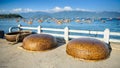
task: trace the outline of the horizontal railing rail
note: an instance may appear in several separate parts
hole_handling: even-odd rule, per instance
[[[84,30],[70,30],[68,31],[76,33],[80,33],[93,34],[104,34],[104,32],[100,31],[96,31]]]
[[[120,42],[120,39],[110,39],[108,38],[112,35],[116,36],[120,36],[120,32],[110,32],[109,29],[105,29],[104,31],[97,31],[83,30],[71,30],[67,27],[66,27],[63,29],[49,28],[41,28],[41,26],[35,27],[26,27],[19,25],[17,26],[21,29],[37,30],[37,31],[38,34],[42,33],[49,34],[54,36],[63,37],[66,41],[67,43],[69,40],[69,38],[81,38],[85,37],[94,38],[104,41],[107,43],[112,42]],[[79,35],[82,33],[85,34],[92,34],[103,35],[103,38],[96,37],[86,36]],[[70,33],[80,33],[80,34],[78,35],[70,35]],[[43,31],[52,31],[55,33],[45,32],[40,32]],[[10,27],[9,30],[10,33],[12,31],[12,27]],[[56,32],[63,32],[63,34],[59,34]]]

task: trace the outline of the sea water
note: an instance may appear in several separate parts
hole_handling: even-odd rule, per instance
[[[103,31],[107,28],[110,29],[110,32],[120,32],[120,20],[115,20],[107,21],[104,23],[100,21],[94,21],[90,23],[87,23],[83,22],[77,23],[73,21],[68,23],[58,24],[54,22],[46,22],[38,23],[38,21],[33,21],[33,23],[31,24],[26,23],[23,21],[16,22],[16,19],[0,19],[0,30],[4,30],[5,33],[8,33],[9,32],[9,28],[11,27],[18,26],[20,23],[22,26],[33,27],[38,27],[39,25],[44,28],[53,28],[64,29],[66,27],[70,28],[68,29],[77,30],[84,30],[99,31]],[[120,37],[116,36],[110,36],[110,38],[120,39]],[[80,33],[72,33],[70,34],[75,34],[80,35],[78,34]],[[100,35],[99,35],[99,37],[104,37]],[[61,32],[56,32],[59,33],[63,33]],[[86,35],[84,34],[80,34],[81,35]],[[90,36],[94,36],[96,35],[92,35]],[[55,32],[50,32],[53,33]],[[48,30],[47,32],[49,32]]]

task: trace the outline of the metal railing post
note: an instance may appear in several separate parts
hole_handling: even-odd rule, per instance
[[[38,30],[37,28],[38,32],[36,33],[40,34],[41,32],[41,26],[38,26]]]
[[[104,43],[105,41],[108,45],[109,43],[109,42],[110,30],[109,29],[105,29],[104,32]]]
[[[19,28],[18,31],[21,31],[22,30],[21,27],[23,25],[19,24],[18,27]]]
[[[65,27],[64,30],[64,38],[66,42],[67,44],[69,40],[69,31],[68,27]]]

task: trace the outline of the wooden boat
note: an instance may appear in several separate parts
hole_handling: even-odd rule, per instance
[[[31,35],[30,35],[24,38],[22,47],[27,50],[36,51],[43,51],[51,49],[57,46],[57,42],[55,37],[51,35],[45,34],[33,34]]]
[[[83,59],[86,60],[94,60],[92,61],[96,60],[94,61],[98,60],[102,60],[108,58],[110,54],[111,47],[107,44],[106,43],[96,39],[90,38],[76,38],[78,39],[74,39],[68,42],[66,49],[67,54],[72,56],[76,58],[82,59],[83,61]]]
[[[33,33],[30,31],[15,31],[17,32],[13,32],[7,33],[5,34],[5,38],[7,41],[14,42],[22,42],[23,39],[27,36]]]

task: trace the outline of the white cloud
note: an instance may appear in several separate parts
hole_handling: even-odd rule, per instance
[[[78,11],[82,10],[80,8],[76,8],[77,12]]]
[[[73,10],[70,6],[66,6],[62,8],[57,6],[58,7],[53,8],[51,11],[55,12],[66,11],[72,11]]]
[[[52,9],[54,12],[58,12],[63,11],[63,9],[59,7],[56,7]]]
[[[5,13],[7,11],[2,9],[0,10],[0,14]]]
[[[0,10],[0,12],[3,12],[7,10],[5,10]]]
[[[73,8],[69,6],[61,7],[57,6],[52,9],[40,10],[35,10],[28,8],[23,8],[25,9],[21,8],[17,8],[10,10],[0,10],[0,13],[15,13],[28,12],[35,12],[39,11],[52,13],[56,12],[67,11],[93,11],[91,10],[84,9],[78,8]]]
[[[94,12],[94,10],[83,9],[81,8],[76,8],[75,11],[85,11]]]
[[[22,10],[25,12],[33,12],[33,10],[29,8],[27,8]]]
[[[49,10],[49,12],[53,11],[51,12],[55,12],[68,11],[93,11],[91,10],[90,10],[78,8],[75,9],[69,6],[66,6],[62,8],[57,6],[57,7],[52,8],[54,9]]]
[[[11,11],[15,12],[21,12],[22,10],[22,8],[16,8]]]
[[[33,10],[29,8],[21,9],[23,8],[16,8],[11,11],[13,13],[25,12],[32,12]]]
[[[76,8],[76,11],[87,11],[89,10],[85,9]]]
[[[72,11],[73,9],[69,6],[65,6],[63,9],[63,10],[68,11]]]

